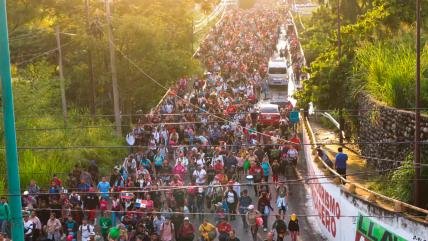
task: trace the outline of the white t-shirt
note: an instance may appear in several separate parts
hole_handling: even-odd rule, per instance
[[[177,166],[179,160],[180,161],[181,161],[182,166],[187,167],[189,163],[187,158],[183,157],[183,160],[180,156],[180,158],[176,159],[176,163],[175,166]]]
[[[234,203],[234,196],[233,192],[227,192],[227,202],[230,203]]]
[[[203,159],[197,159],[196,162],[197,165],[201,165],[202,170],[204,168],[205,160]]]
[[[168,113],[172,113],[172,111],[173,105],[168,104],[167,106],[166,104],[166,110]]]
[[[197,183],[201,183],[205,181],[203,178],[204,178],[207,173],[206,172],[204,169],[199,170],[201,171],[196,170],[194,171],[193,176],[196,176],[197,177],[196,180]]]
[[[82,240],[82,241],[86,241],[89,240],[90,232],[94,232],[94,230],[95,230],[93,226],[88,224],[85,226],[84,227],[82,223],[79,228],[79,233],[81,230]]]
[[[293,150],[289,149],[291,150],[288,150],[287,154],[291,157],[293,158],[297,156],[298,155],[298,151],[294,149]]]

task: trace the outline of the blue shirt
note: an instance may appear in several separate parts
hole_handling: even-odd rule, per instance
[[[290,120],[294,122],[300,121],[299,120],[299,112],[295,110],[293,110],[290,114]]]
[[[99,192],[104,192],[108,193],[109,192],[110,184],[108,182],[102,183],[104,182],[99,182],[98,186],[96,187],[101,191]],[[101,196],[108,197],[108,194],[101,194]]]
[[[267,163],[261,163],[261,167],[262,167],[264,172],[264,176],[269,176],[269,163],[265,162]]]
[[[342,153],[338,153],[340,154],[337,154],[335,158],[336,166],[337,169],[346,169],[348,157],[347,154]]]

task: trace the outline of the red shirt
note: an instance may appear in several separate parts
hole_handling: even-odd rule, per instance
[[[228,106],[227,108],[227,112],[231,114],[232,114],[236,111],[236,107],[234,106]]]
[[[259,165],[260,166],[255,165],[250,169],[250,173],[254,176],[255,175],[262,175],[264,173],[263,168]]]
[[[219,170],[223,169],[223,165],[220,163],[214,165],[214,169],[217,171],[221,171]]]
[[[302,142],[297,138],[291,138],[290,142],[291,141],[292,143],[296,143],[299,144]],[[294,145],[294,148],[297,150],[299,150],[299,146],[298,145]]]
[[[226,233],[229,233],[232,229],[231,225],[230,224],[226,222],[224,225],[222,221],[218,226],[218,230],[220,231],[220,230],[224,229]]]
[[[60,179],[56,179],[55,181],[55,179],[51,179],[50,182],[50,183],[55,182],[56,186],[61,187],[62,187],[62,181]]]

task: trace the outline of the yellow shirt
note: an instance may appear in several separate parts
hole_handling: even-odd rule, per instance
[[[199,230],[203,236],[204,236],[205,240],[209,240],[208,234],[212,229],[216,229],[215,228],[212,224],[208,223],[207,224],[205,227],[203,224],[199,227]]]

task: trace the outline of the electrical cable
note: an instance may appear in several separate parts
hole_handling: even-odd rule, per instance
[[[31,61],[35,59],[40,57],[45,56],[45,55],[58,50],[58,48],[54,48],[56,49],[53,49],[44,53],[44,54],[39,55],[30,59],[16,64],[16,66],[18,66],[24,63],[30,62]],[[60,46],[61,47],[66,46],[70,44],[76,40],[73,40]]]
[[[20,118],[30,118],[28,119],[35,118],[65,118],[63,117],[72,118],[99,117],[114,117],[114,115],[81,115],[77,116],[16,116],[15,118],[19,119]],[[382,110],[376,109],[347,109],[349,110],[344,109],[343,112],[374,112],[391,111],[388,109],[380,109]],[[336,112],[339,110],[321,110],[307,111],[303,110],[301,111],[299,110],[300,113],[305,113],[312,112],[310,113],[323,112]],[[154,114],[128,114],[124,115],[120,115],[123,116],[151,116],[156,115]],[[391,108],[394,110],[406,110],[410,111],[413,110],[417,110],[414,108]],[[161,116],[166,115],[182,115],[184,114],[176,113],[172,113],[170,114],[166,113],[162,114],[158,113],[160,114],[156,114]],[[419,108],[419,110],[428,110],[428,108]],[[212,115],[219,114],[217,113],[206,113]],[[339,115],[334,113],[331,115]],[[0,116],[0,120],[4,118]],[[360,115],[352,115],[355,116],[362,116]],[[104,26],[106,25],[102,25],[100,26]],[[183,99],[185,98],[180,98]]]
[[[50,147],[18,147],[18,150],[46,150],[53,149],[51,150],[58,149],[119,149],[134,148],[139,146],[77,146],[69,147],[54,146]],[[345,143],[316,143],[316,145],[364,145],[362,144],[369,145],[382,145],[391,144],[395,145],[400,144],[413,144],[417,143],[424,144],[428,144],[427,142],[422,141],[418,142],[412,141],[407,141],[403,142],[367,142]],[[315,144],[307,143],[288,143],[286,144],[263,144],[263,146],[281,146],[285,145],[306,146],[311,146]],[[202,147],[200,148],[209,147],[223,147],[226,145],[205,145],[201,146],[189,146],[192,147]],[[0,147],[0,150],[5,150],[5,147]],[[253,146],[257,146],[257,144],[253,145],[247,145],[251,147]]]

